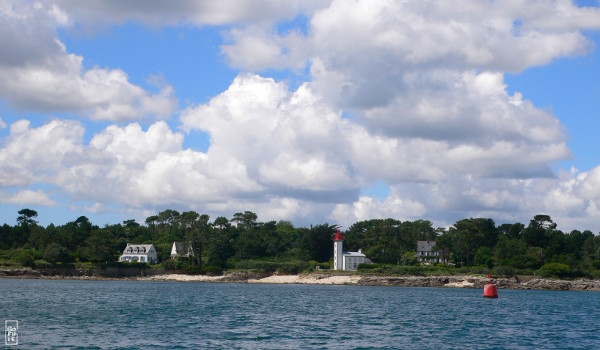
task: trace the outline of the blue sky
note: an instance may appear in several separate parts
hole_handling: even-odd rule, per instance
[[[134,3],[56,1],[42,4],[16,1],[0,5],[0,81],[0,222],[14,224],[19,208],[37,209],[41,224],[62,224],[84,215],[100,226],[134,218],[139,221],[166,208],[230,217],[237,211],[256,211],[260,220],[289,220],[298,225],[333,223],[348,226],[359,220],[391,217],[402,220],[428,219],[444,228],[465,217],[489,217],[498,222],[528,222],[536,213],[549,213],[562,229],[600,230],[600,166],[598,130],[600,105],[600,15],[596,2],[478,3],[449,8],[442,0],[422,6],[374,1],[340,2],[278,2],[266,1],[203,3],[183,1],[165,8],[160,3],[139,7]]]

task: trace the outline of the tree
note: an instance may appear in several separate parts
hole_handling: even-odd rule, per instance
[[[257,224],[256,219],[257,221],[257,214],[254,213],[250,211],[246,211],[243,213],[235,213],[231,221],[236,223],[237,225],[242,227],[243,229],[248,230],[256,226]]]
[[[120,251],[120,247],[125,246],[116,237],[115,233],[123,229],[118,224],[110,226],[106,225],[103,229],[95,229],[85,241],[85,245],[81,251],[81,255],[87,260],[94,262],[103,262],[116,261]]]
[[[35,210],[25,208],[18,211],[19,216],[17,218],[18,227],[11,231],[15,236],[11,237],[12,243],[11,245],[16,247],[21,246],[27,242],[33,229],[37,226],[37,222],[35,219],[38,214]]]
[[[163,230],[168,229],[168,234],[171,240],[173,240],[173,230],[177,223],[180,216],[179,212],[174,210],[168,209],[159,213],[157,220],[161,229]]]
[[[156,222],[158,221],[158,217],[157,215],[154,215],[147,217],[145,220],[146,225],[151,229],[151,233],[153,237],[154,236],[156,227]]]
[[[231,231],[231,225],[226,217],[217,217],[212,225],[214,229],[208,242],[207,255],[209,265],[217,267],[224,267],[227,261],[234,253],[232,245],[233,238]]]
[[[549,215],[538,214],[531,220],[529,225],[523,232],[523,237],[528,245],[534,247],[538,247],[545,248],[550,238],[550,232],[556,229],[557,224],[553,222]]]
[[[338,226],[326,224],[312,226],[310,229],[304,228],[299,229],[299,243],[298,241],[300,258],[307,260],[315,260],[321,262],[329,260],[333,254],[333,247],[332,240]]]
[[[525,227],[523,224],[519,223],[514,223],[516,224],[502,224],[502,225],[498,227],[498,233],[512,239],[519,239]]]
[[[51,243],[47,245],[44,254],[44,259],[49,262],[54,266],[58,262],[66,262],[68,258],[68,250],[60,244],[56,243]]]
[[[31,209],[26,208],[18,211],[19,216],[17,218],[17,222],[20,226],[25,227],[27,227],[37,225],[38,222],[34,219],[39,215],[36,211]]]
[[[443,261],[448,261],[450,257],[450,253],[453,249],[452,242],[452,235],[446,231],[443,232],[443,233],[436,238],[436,245],[434,249],[439,252],[440,256],[445,260]]]
[[[464,219],[456,222],[454,226],[449,229],[449,231],[453,236],[453,242],[454,254],[460,258],[462,262],[466,263],[467,267],[473,263],[473,258],[482,241],[483,241],[484,235],[478,224],[478,221],[474,219]]]

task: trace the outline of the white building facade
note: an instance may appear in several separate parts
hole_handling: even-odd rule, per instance
[[[343,252],[343,238],[339,229],[338,230],[336,236],[334,239],[334,270],[356,271],[360,263],[372,263],[362,252],[359,248],[359,252]]]
[[[120,256],[119,261],[124,262],[154,263],[158,262],[156,250],[152,244],[133,244],[127,243],[122,255]]]

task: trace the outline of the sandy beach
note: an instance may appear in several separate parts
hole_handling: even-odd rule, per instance
[[[221,276],[189,275],[177,274],[164,274],[154,276],[140,277],[136,280],[147,281],[169,281],[192,282],[242,282],[253,283],[276,284],[312,284],[335,285],[346,285],[359,284],[361,276],[334,276],[312,275],[273,275],[262,278],[242,278],[243,276],[239,274],[228,274]]]

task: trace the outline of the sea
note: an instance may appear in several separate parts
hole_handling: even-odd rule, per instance
[[[600,292],[499,290],[499,299],[485,299],[481,289],[420,288],[335,285],[287,285],[181,282],[53,280],[0,279],[0,313],[5,340],[0,345],[7,349],[279,349],[600,349]],[[8,334],[6,327],[12,327],[12,333]]]

